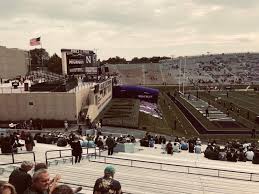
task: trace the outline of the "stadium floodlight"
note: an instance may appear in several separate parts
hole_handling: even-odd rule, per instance
[[[181,91],[181,57],[179,57],[179,94]]]

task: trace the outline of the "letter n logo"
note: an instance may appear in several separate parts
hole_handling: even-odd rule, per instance
[[[86,56],[86,63],[91,63],[91,56]]]

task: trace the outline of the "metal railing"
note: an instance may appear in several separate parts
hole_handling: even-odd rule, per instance
[[[16,162],[15,159],[15,155],[21,155],[32,154],[33,156],[33,160],[35,164],[36,160],[35,153],[33,152],[16,153],[11,152],[13,153],[0,154],[0,158],[2,156],[11,156],[12,162],[6,163],[1,163],[0,165],[4,165],[17,164],[21,163],[24,161],[20,161]]]
[[[45,152],[45,157],[46,165],[48,165],[48,161],[51,160],[59,159],[64,158],[71,158],[72,163],[73,165],[73,161],[72,150],[71,148],[69,149],[64,149],[54,150],[50,150]],[[87,146],[85,149],[85,147],[81,149],[86,150],[86,153],[82,153],[82,156],[85,156],[94,155],[96,159],[97,153],[97,148],[99,152],[99,156],[101,156],[101,149],[97,147],[94,148],[94,153],[90,153],[89,155],[89,149]],[[54,152],[58,152],[59,154],[59,156],[53,157],[48,157],[48,153],[52,153]],[[64,151],[71,151],[70,154],[71,155],[62,156],[62,152],[66,152]]]
[[[199,175],[213,177],[217,177],[222,178],[239,180],[257,182],[259,182],[259,173],[254,173],[242,171],[230,170],[219,169],[215,168],[201,167],[196,166],[186,165],[167,163],[148,161],[142,160],[123,158],[122,158],[107,156],[99,156],[99,157],[104,159],[103,161],[97,160],[93,160],[89,157],[89,161],[94,162],[112,164],[132,167],[139,168],[156,170],[181,173]],[[126,163],[122,164],[122,161],[128,161],[128,163]],[[146,165],[148,164],[153,164],[150,166]],[[116,159],[119,162],[115,162]],[[143,163],[143,165],[139,164]]]

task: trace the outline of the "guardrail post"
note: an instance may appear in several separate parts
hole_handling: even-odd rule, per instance
[[[132,163],[132,159],[131,162],[131,168],[133,166]]]
[[[14,165],[14,153],[12,151],[12,162]]]
[[[254,173],[250,173],[250,181],[252,181],[252,174]]]
[[[219,178],[219,174],[220,170],[218,170],[218,176]]]
[[[45,153],[46,165],[48,165],[47,152],[47,150]]]
[[[32,152],[33,153],[33,157],[34,163],[36,163],[36,159],[35,154],[36,153]]]
[[[160,163],[160,170],[162,170],[162,163]]]
[[[106,155],[104,158],[105,164],[106,162]]]
[[[61,152],[61,150],[59,150],[60,159],[62,157]]]

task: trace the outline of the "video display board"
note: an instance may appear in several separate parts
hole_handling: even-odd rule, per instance
[[[68,75],[82,74],[86,75],[97,76],[97,59],[96,55],[93,51],[89,50],[66,49],[65,49],[61,49],[62,57],[62,63],[66,63],[62,66],[66,68],[66,71]]]

